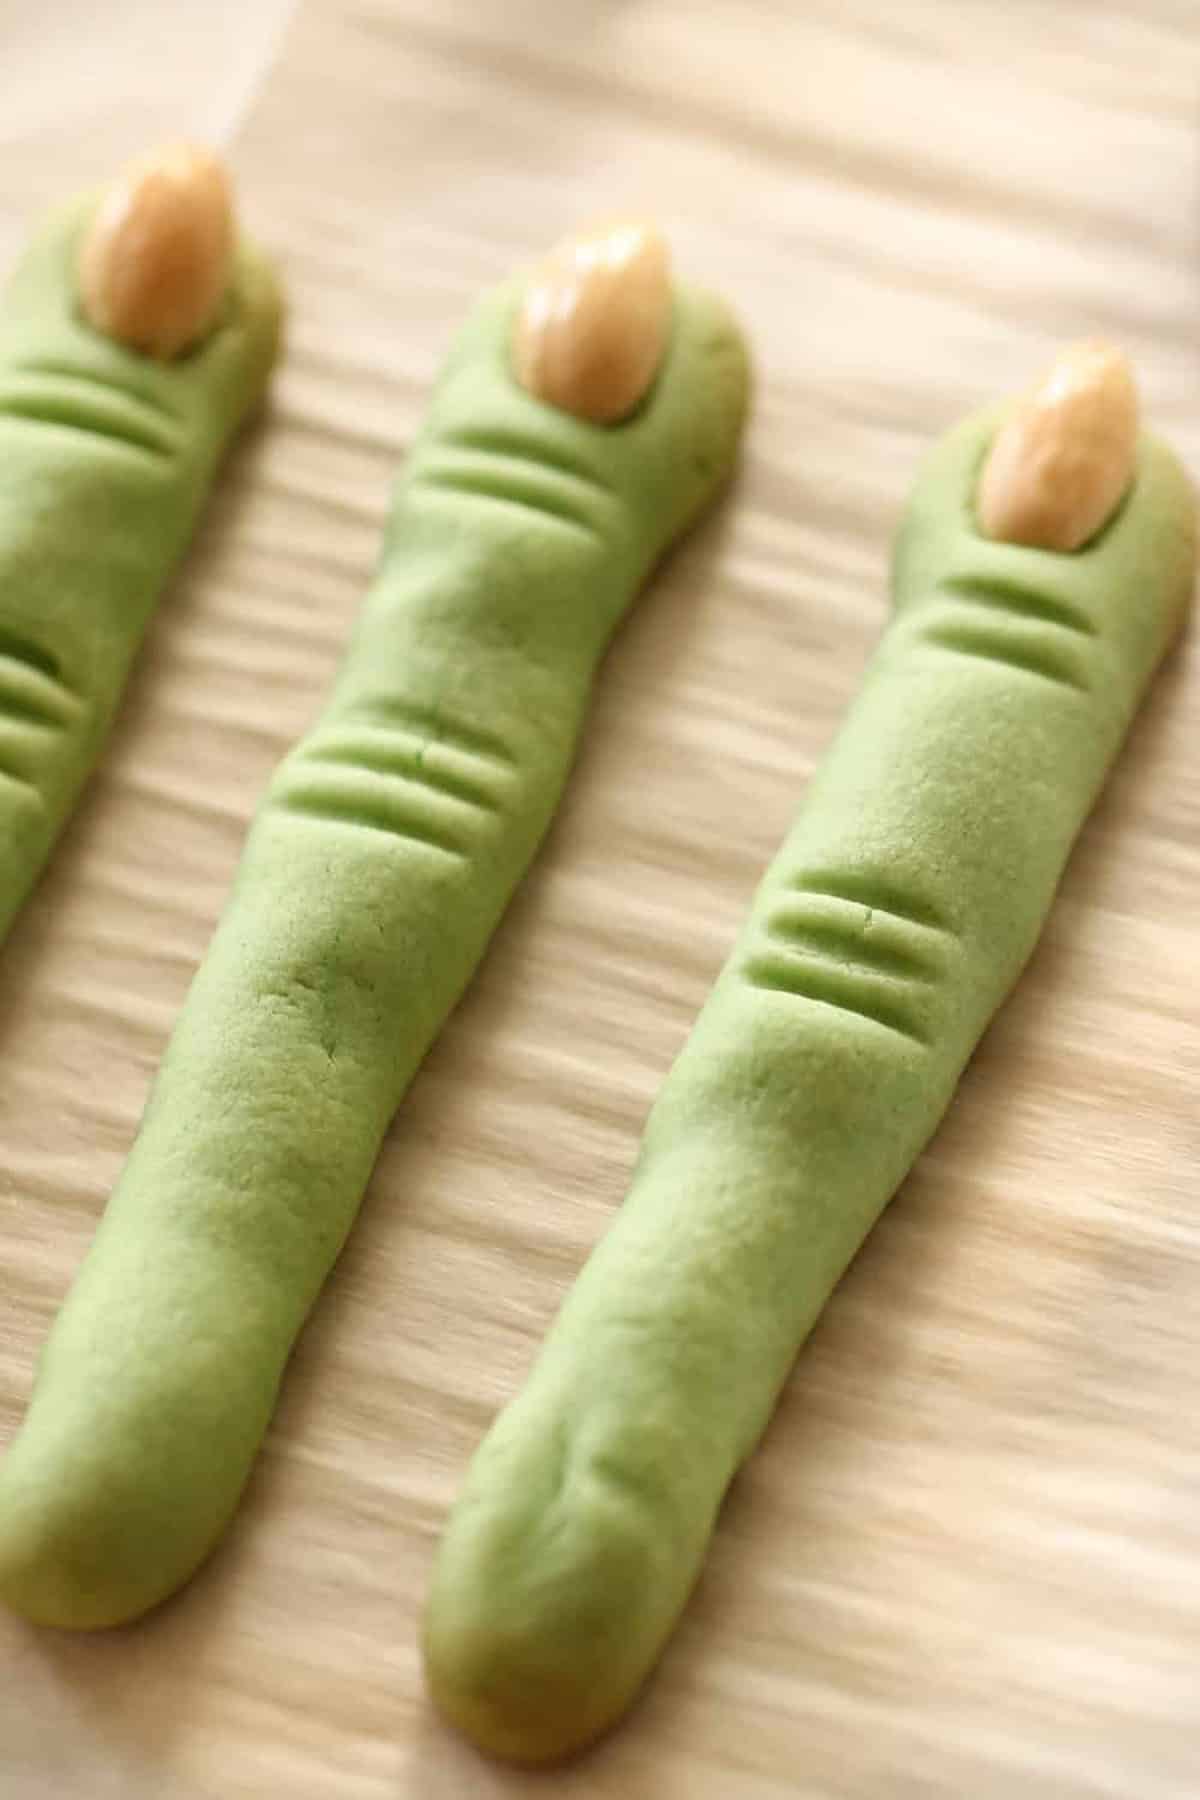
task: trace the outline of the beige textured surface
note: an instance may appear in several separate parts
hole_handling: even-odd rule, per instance
[[[561,1293],[625,1189],[643,1117],[883,620],[886,542],[921,447],[963,411],[1026,380],[1065,336],[1108,331],[1135,353],[1150,413],[1199,469],[1195,11],[1188,0],[1139,4],[722,0],[306,0],[234,147],[247,215],[283,256],[294,302],[289,352],[269,419],[232,460],[199,544],[151,636],[113,744],[50,873],[0,960],[0,1442],[17,1424],[37,1347],[125,1154],[170,1025],[217,914],[260,783],[323,692],[372,563],[392,467],[411,436],[450,327],[477,289],[594,212],[628,204],[663,217],[681,264],[734,296],[757,345],[760,384],[743,479],[729,503],[672,562],[612,652],[566,805],[546,851],[397,1120],[356,1234],[295,1359],[265,1454],[230,1538],[189,1592],[135,1629],[76,1642],[0,1620],[0,1792],[5,1799],[448,1800],[552,1794],[674,1800],[1189,1800],[1200,1790],[1200,1409],[1198,1008],[1191,964],[1200,865],[1199,664],[1192,648],[1175,657],[1075,858],[1040,954],[975,1060],[945,1127],[836,1295],[724,1516],[703,1584],[646,1700],[608,1745],[567,1772],[537,1781],[489,1769],[434,1723],[421,1694],[414,1625],[435,1537],[471,1448],[524,1369]],[[131,100],[84,135],[70,109],[8,108],[0,170],[0,246],[12,250],[33,204],[96,175],[101,148],[124,152],[141,116]],[[90,88],[69,33],[61,51],[78,105]]]

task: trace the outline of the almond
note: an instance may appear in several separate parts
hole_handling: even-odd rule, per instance
[[[557,247],[532,275],[513,332],[513,362],[518,381],[537,398],[581,418],[607,425],[624,419],[637,408],[655,378],[667,343],[672,304],[669,253],[658,228],[645,221],[616,219],[574,237]]]
[[[170,359],[195,343],[214,323],[229,281],[234,243],[233,205],[229,181],[220,160],[203,148],[183,144],[167,146],[132,163],[102,197],[85,239],[79,262],[80,299],[85,316],[97,330],[155,358]]]
[[[1065,349],[1041,384],[1018,407],[996,437],[982,473],[978,497],[978,521],[988,538],[1063,552],[1075,551],[1092,539],[1112,515],[1132,481],[1138,429],[1138,398],[1131,367],[1123,353],[1102,342],[1086,341]]]

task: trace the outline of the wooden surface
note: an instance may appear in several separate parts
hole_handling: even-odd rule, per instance
[[[96,77],[97,9],[23,65],[22,100],[0,125],[0,250],[14,251],[36,209],[180,119],[205,123],[218,77],[247,219],[282,257],[293,303],[288,353],[267,419],[232,458],[194,552],[154,626],[111,747],[51,869],[0,960],[0,1442],[16,1427],[40,1343],[129,1146],[155,1065],[218,912],[258,790],[325,690],[373,561],[390,477],[413,432],[450,329],[479,289],[592,213],[630,201],[664,219],[681,267],[729,292],[754,339],[759,383],[742,480],[647,594],[605,667],[575,777],[548,846],[396,1121],[357,1230],[301,1344],[243,1509],[214,1561],[179,1599],[134,1629],[77,1640],[0,1621],[0,1791],[5,1799],[448,1800],[562,1794],[646,1800],[1191,1800],[1200,1789],[1200,1255],[1195,924],[1200,879],[1199,662],[1188,646],[1172,660],[1078,849],[1037,960],[980,1049],[940,1135],[856,1262],[799,1363],[765,1445],[734,1488],[700,1589],[644,1703],[603,1749],[553,1778],[498,1772],[438,1727],[422,1694],[414,1630],[433,1545],[472,1447],[521,1377],[562,1293],[625,1190],[644,1116],[884,620],[886,545],[921,448],[964,411],[1026,382],[1064,338],[1100,329],[1135,353],[1149,414],[1199,469],[1195,8],[1189,3],[824,0],[306,0],[272,50],[270,7],[217,8],[228,28],[176,60],[143,46],[139,73]],[[258,38],[232,79],[233,18]]]

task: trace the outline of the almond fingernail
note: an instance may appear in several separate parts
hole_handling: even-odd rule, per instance
[[[118,177],[101,200],[82,247],[78,279],[83,314],[97,330],[148,355],[165,360],[180,354],[204,336],[216,320],[230,277],[234,243],[233,205],[229,181],[222,163],[208,150],[187,144],[169,145],[135,161]]]
[[[986,537],[1061,552],[1075,551],[1092,539],[1113,514],[1133,479],[1138,427],[1138,397],[1130,363],[1120,351],[1102,342],[1086,341],[1064,350],[1043,382],[1027,397],[997,434],[983,471],[978,494],[978,519]]]
[[[666,346],[672,305],[669,253],[662,235],[652,223],[619,219],[572,238],[556,248],[532,275],[513,332],[513,363],[518,381],[537,398],[576,416],[597,423],[616,423],[634,411],[654,381]]]

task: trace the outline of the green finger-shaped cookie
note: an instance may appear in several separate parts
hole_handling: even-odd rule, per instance
[[[656,385],[628,422],[605,428],[547,407],[515,382],[508,348],[521,288],[510,285],[484,302],[453,351],[425,427],[395,492],[381,564],[326,710],[274,776],[245,848],[234,892],[180,1017],[128,1164],[43,1354],[29,1413],[0,1471],[0,1596],[35,1620],[88,1628],[130,1618],[170,1593],[205,1556],[233,1510],[264,1432],[291,1344],[351,1225],[390,1117],[435,1033],[464,988],[548,824],[569,768],[598,657],[649,568],[730,471],[745,407],[745,366],[740,338],[722,307],[700,294],[680,289]]]
[[[997,421],[992,414],[970,421],[936,449],[919,479],[894,558],[895,612],[851,713],[811,783],[796,822],[758,891],[740,938],[652,1112],[631,1194],[565,1302],[524,1390],[501,1415],[475,1457],[436,1561],[424,1633],[428,1679],[442,1710],[489,1751],[515,1760],[544,1761],[582,1746],[619,1716],[659,1655],[695,1581],[725,1488],[762,1433],[793,1358],[842,1272],[941,1118],[970,1052],[1032,950],[1068,854],[1155,665],[1179,622],[1193,580],[1193,493],[1169,453],[1141,439],[1132,491],[1103,534],[1075,557],[984,540],[974,524],[974,485]]]
[[[79,253],[96,204],[91,198],[56,216],[28,251],[0,298],[0,781],[0,938],[5,933],[47,858],[109,729],[128,671],[156,601],[196,525],[220,452],[265,385],[278,338],[279,299],[273,275],[253,248],[241,246],[218,321],[197,347],[174,362],[159,362],[126,347],[86,323],[76,298]]]

